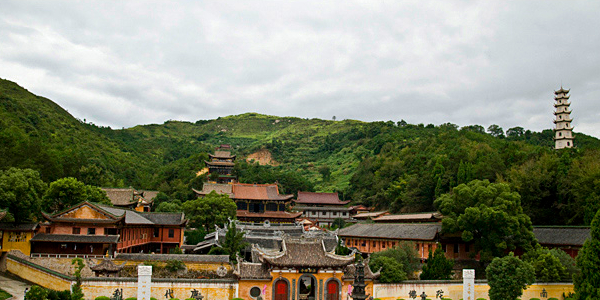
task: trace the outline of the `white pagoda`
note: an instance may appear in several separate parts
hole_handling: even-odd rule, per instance
[[[556,103],[554,104],[555,110],[555,118],[554,123],[556,124],[554,129],[555,133],[555,149],[569,148],[573,148],[573,141],[574,137],[572,131],[573,130],[572,123],[572,119],[570,116],[571,110],[569,110],[570,103],[569,100],[569,90],[566,90],[561,87],[558,91],[555,91],[555,99]]]

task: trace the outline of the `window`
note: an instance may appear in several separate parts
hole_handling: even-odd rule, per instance
[[[95,235],[96,233],[96,228],[88,228],[87,233],[89,235]]]
[[[325,216],[326,214],[326,212],[322,212],[322,215]]]
[[[375,243],[374,241],[372,246],[375,247],[376,245],[376,241]]]
[[[444,244],[441,245],[443,246],[441,246],[444,253],[448,252],[447,251],[446,247],[448,246]]]
[[[255,286],[251,288],[249,293],[252,298],[256,298],[260,296],[261,294],[261,290],[260,288]]]
[[[468,252],[466,253],[470,252],[470,251],[469,247],[470,249],[469,244],[466,244],[465,247],[465,252]]]
[[[104,234],[107,235],[117,235],[118,233],[117,234],[117,229],[115,228],[105,228],[104,230]]]
[[[348,213],[344,212],[343,211],[342,216],[346,216],[347,214]]]
[[[78,227],[73,227],[72,230],[72,234],[80,234],[80,228]]]
[[[45,229],[45,233],[49,234],[50,232],[51,234],[51,228],[50,227],[46,227]]]
[[[337,216],[337,212],[333,212],[332,214],[333,216]]]
[[[174,229],[169,229],[168,233],[168,237],[171,238],[175,237],[174,236]]]
[[[395,247],[396,243],[397,242],[392,242],[392,247]]]
[[[313,216],[316,215],[316,212],[311,212],[311,213]]]
[[[454,244],[454,253],[459,253],[459,245],[458,244]]]

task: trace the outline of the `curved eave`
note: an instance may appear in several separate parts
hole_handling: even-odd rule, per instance
[[[571,110],[567,111],[559,112],[556,112],[555,110],[554,115],[563,114],[569,114],[573,111]]]
[[[236,157],[236,155],[226,156],[217,156],[210,154],[209,155],[210,158],[225,159],[235,159]]]
[[[560,94],[562,94],[560,93],[566,94],[570,92],[570,89],[566,90],[561,87],[559,90],[553,92],[557,95]]]
[[[554,123],[557,124],[555,123],[568,122],[572,122],[573,119],[565,119],[561,120],[553,120]]]
[[[570,95],[565,95],[561,96],[557,96],[553,99],[557,100],[564,99],[569,99],[570,97]]]
[[[572,140],[575,138],[573,137],[554,137],[554,140]]]
[[[566,107],[570,106],[570,103],[568,102],[566,103],[555,103],[554,106],[555,108],[563,106],[568,106]]]

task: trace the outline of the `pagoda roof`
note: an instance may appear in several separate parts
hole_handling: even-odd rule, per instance
[[[574,137],[566,137],[562,136],[564,137],[554,137],[554,140],[574,140]]]
[[[570,103],[556,103],[555,102],[554,107],[569,106],[570,106]]]
[[[215,151],[215,153],[213,154],[207,154],[212,158],[216,158],[229,159],[233,159],[237,156],[235,155],[231,155],[231,152],[229,151]]]
[[[359,213],[353,216],[353,218],[358,219],[369,219],[378,217],[384,215],[389,214],[389,212],[387,211],[377,211],[379,212],[375,212]]]
[[[566,90],[561,86],[562,87],[558,90],[554,92],[557,95],[563,93],[565,94],[570,92],[570,89]]]
[[[234,167],[235,165],[235,163],[233,162],[228,162],[230,161],[225,162],[215,161],[205,161],[205,164],[208,166],[219,166],[230,167]]]
[[[338,193],[325,193],[309,192],[305,192],[299,191],[298,194],[297,200],[294,200],[295,203],[302,204],[328,205],[345,205],[351,201],[341,201],[339,198]]]
[[[343,268],[354,262],[354,252],[346,256],[337,255],[332,252],[327,252],[322,238],[285,238],[282,242],[282,250],[277,252],[273,251],[266,251],[253,245],[253,250],[257,250],[258,258],[260,262],[267,263],[272,266],[281,267],[300,267],[323,268]]]
[[[567,122],[572,122],[573,119],[564,119],[560,120],[553,120],[554,123]]]
[[[570,95],[563,95],[561,96],[555,96],[554,100],[555,99],[556,100],[565,99],[569,99],[570,97]]]
[[[151,204],[156,196],[158,195],[159,191],[152,191],[138,190],[131,188],[100,188],[105,192],[107,196],[110,200],[113,205],[118,206],[129,206],[134,205],[138,203],[147,204]]]
[[[559,112],[556,112],[555,110],[554,115],[563,114],[569,114],[573,111],[571,110],[567,111]]]
[[[271,219],[287,219],[294,220],[303,214],[300,212],[293,213],[282,211],[265,211],[261,213],[255,213],[244,210],[236,210],[236,216],[238,219],[243,218],[248,218]]]

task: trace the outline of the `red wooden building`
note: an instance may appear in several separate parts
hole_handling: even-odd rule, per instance
[[[42,225],[40,232],[31,239],[32,249],[32,255],[72,254],[77,255],[112,255],[116,252],[133,253],[168,253],[183,244],[183,233],[187,221],[182,213],[147,213],[95,204],[86,201],[56,214],[42,214],[48,222]]]

